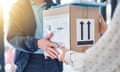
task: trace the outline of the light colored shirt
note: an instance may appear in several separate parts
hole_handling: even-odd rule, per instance
[[[33,11],[35,17],[36,23],[35,37],[37,39],[42,39],[43,37],[43,13],[42,13],[44,9],[45,11],[46,7],[46,3],[40,4],[42,5],[32,2],[34,1],[30,0]],[[33,53],[37,54],[43,54],[43,50],[39,49],[35,52]]]
[[[110,26],[109,26],[107,31],[106,32],[102,37],[94,46],[90,48],[84,53],[79,53],[74,51],[70,51],[66,52],[65,57],[65,59],[68,63],[69,64],[76,70],[79,72],[120,72],[120,5],[119,5],[116,10],[115,14],[112,21],[111,20]]]

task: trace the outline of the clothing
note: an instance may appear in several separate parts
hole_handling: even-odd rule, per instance
[[[16,48],[15,55],[15,59],[14,61],[17,66],[17,68],[16,72],[22,72],[29,66],[31,57],[31,54],[35,56],[38,55],[33,53],[36,52],[39,48],[37,46],[37,40],[39,40],[35,38],[35,34],[36,30],[37,27],[35,18],[34,13],[33,11],[29,0],[18,0],[13,6],[11,10],[10,11],[10,26],[8,32],[7,38],[10,44],[11,44]],[[61,62],[56,61],[57,64],[58,64],[57,66],[56,67],[58,66],[60,68],[59,72],[63,72],[62,71],[62,65],[61,63]],[[32,66],[36,67],[40,64],[35,65],[35,64]],[[57,72],[58,72],[55,68],[54,72]],[[60,66],[58,63],[60,63],[61,64]],[[47,62],[51,61],[53,60],[50,60]],[[48,68],[47,70],[50,72]],[[54,68],[52,65],[51,68],[52,66],[54,70]],[[43,68],[38,67],[41,69]],[[39,61],[39,60],[35,60],[38,61]],[[39,55],[41,55],[40,53]],[[39,59],[39,57],[37,58]],[[44,72],[43,70],[42,72]]]
[[[94,46],[90,48],[84,53],[79,53],[72,51],[70,51],[66,52],[65,57],[66,63],[67,61],[69,65],[70,64],[74,69],[78,70],[78,72],[120,72],[120,53],[119,55],[120,51],[120,27],[119,29],[120,25],[120,19],[119,21],[120,15],[120,4],[116,10],[118,11],[116,11],[112,21],[111,20],[110,26],[109,26],[107,31],[106,32],[102,37]]]
[[[46,9],[47,5],[48,4],[44,3],[40,5],[36,3],[35,4],[32,0],[30,1],[32,8],[33,12],[35,17],[36,23],[35,38],[38,39],[42,39],[43,37],[43,15],[42,11]],[[44,53],[42,49],[39,49],[33,53],[37,54],[43,54]]]
[[[42,5],[32,2],[31,3],[31,4],[35,18],[36,22],[36,26],[35,37],[37,39],[42,39],[43,37],[43,12],[42,14],[43,10],[46,10],[47,4],[46,3],[40,4]]]
[[[44,56],[42,55],[37,54],[37,55],[32,54],[30,55],[31,57],[29,60],[28,65],[24,70],[23,72],[62,72],[62,63],[58,62],[57,59],[52,60],[51,58],[44,59]],[[37,65],[37,66],[36,67],[36,65]]]
[[[111,0],[111,19],[113,17],[114,13],[115,10],[118,3],[117,0]]]
[[[120,2],[120,0],[111,0],[111,18],[112,18],[114,14],[114,10],[115,11],[117,6]]]
[[[117,5],[120,1],[120,0],[110,0],[111,2],[111,19],[113,17],[114,13],[115,10]],[[106,9],[107,6],[101,8],[101,12],[105,21],[107,20]],[[108,0],[106,0],[101,0],[101,2],[104,2]]]

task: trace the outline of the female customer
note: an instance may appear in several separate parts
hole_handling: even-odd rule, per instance
[[[60,60],[70,65],[76,70],[79,72],[120,72],[118,69],[120,68],[119,66],[120,66],[120,39],[120,19],[119,21],[120,15],[120,6],[119,4],[116,10],[115,14],[112,21],[110,25],[105,33],[101,38],[94,46],[90,48],[84,53],[79,53],[74,51],[66,50],[65,48],[61,48],[62,52],[63,51],[59,58],[59,60]]]

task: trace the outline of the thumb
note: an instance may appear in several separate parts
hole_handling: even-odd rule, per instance
[[[50,33],[49,34],[45,36],[45,39],[49,40],[53,37],[53,33],[52,32]]]

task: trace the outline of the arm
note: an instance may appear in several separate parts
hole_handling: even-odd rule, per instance
[[[32,53],[38,49],[37,44],[37,40],[32,37],[28,36],[25,37],[21,36],[16,36],[13,38],[9,38],[10,35],[8,35],[8,39],[9,43],[13,45],[16,49],[24,52]]]
[[[120,49],[119,47],[120,43],[120,27],[119,29],[120,25],[120,21],[119,19],[120,15],[119,11],[120,11],[120,6],[116,9],[118,9],[118,11],[116,11],[115,15],[111,23],[111,25],[107,31],[103,36],[93,47],[88,49],[85,53],[80,53],[72,51],[69,51],[63,50],[63,54],[62,56],[66,55],[64,56],[66,57],[63,57],[65,61],[66,62],[72,66],[72,67],[80,72],[111,72],[117,68],[120,64],[120,53],[119,55]]]
[[[12,8],[10,12],[10,23],[8,33],[7,38],[10,44],[11,44],[17,49],[21,51],[27,52],[31,52],[29,53],[36,51],[38,49],[37,46],[37,39],[34,38],[34,28],[35,26],[31,23],[35,23],[31,21],[30,22],[28,18],[31,17],[32,17],[27,10],[31,11],[29,9],[22,7],[25,6],[19,3],[16,3]],[[26,7],[29,5],[25,5]],[[28,9],[26,10],[24,11],[24,9]],[[29,13],[24,12],[27,11]]]
[[[14,6],[13,7],[11,11],[10,12],[10,27],[8,32],[8,36],[7,37],[9,42],[17,49],[21,51],[30,53],[35,52],[38,48],[39,50],[39,48],[43,50],[49,54],[48,56],[52,58],[56,58],[57,56],[57,52],[53,49],[56,48],[58,45],[55,43],[50,41],[51,38],[53,34],[51,33],[47,35],[47,36],[43,38],[38,40],[34,38],[35,28],[34,16],[32,12],[32,10],[29,4],[29,0],[24,0],[19,0],[20,2],[20,3],[19,3]],[[21,2],[21,1],[22,1],[22,5]]]

